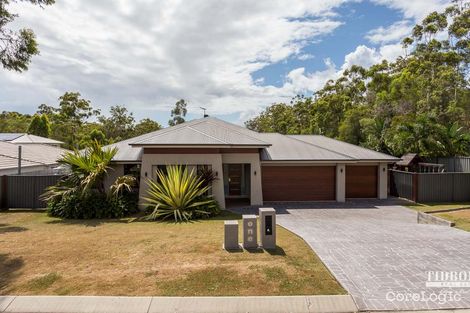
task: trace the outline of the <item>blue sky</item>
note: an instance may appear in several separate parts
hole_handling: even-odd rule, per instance
[[[188,2],[149,0],[70,0],[57,2],[54,6],[42,9],[23,3],[12,4],[12,9],[20,15],[12,27],[30,27],[34,29],[40,45],[41,54],[34,57],[28,72],[18,73],[3,71],[0,77],[0,110],[11,110],[33,114],[40,103],[57,105],[57,98],[66,91],[78,91],[106,114],[110,105],[124,105],[139,119],[149,117],[166,125],[172,105],[181,97],[189,102],[188,120],[202,116],[201,106],[206,107],[209,114],[240,124],[257,114],[271,103],[288,101],[298,93],[311,94],[323,86],[327,80],[336,78],[345,69],[354,64],[367,67],[384,59],[392,61],[403,52],[399,41],[407,35],[414,24],[432,11],[444,8],[450,1],[438,0],[373,0],[369,1],[327,0],[254,1],[248,0],[195,0]]]
[[[358,45],[368,45],[373,48],[379,45],[369,43],[365,37],[368,32],[381,26],[386,26],[391,25],[395,22],[402,20],[403,16],[400,11],[388,8],[383,5],[378,5],[368,2],[360,2],[358,3],[347,3],[337,9],[340,19],[343,24],[336,29],[333,33],[328,34],[321,38],[319,42],[314,42],[302,49],[305,54],[311,54],[314,58],[305,60],[300,60],[294,56],[284,61],[273,64],[253,73],[253,79],[264,78],[264,85],[273,85],[279,87],[284,83],[285,75],[293,69],[300,67],[304,67],[308,72],[323,70],[325,66],[322,60],[330,58],[334,64],[341,65],[344,61],[345,55],[355,50]]]

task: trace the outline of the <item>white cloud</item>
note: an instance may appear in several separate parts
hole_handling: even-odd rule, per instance
[[[302,61],[309,60],[314,58],[314,55],[307,53],[302,53],[297,56],[297,59]]]
[[[383,44],[378,49],[361,45],[345,57],[344,64],[337,66],[327,59],[323,70],[309,72],[302,68],[290,70],[286,75],[284,84],[280,87],[266,86],[263,79],[254,80],[251,74],[269,65],[292,58],[307,60],[314,56],[302,52],[307,45],[321,41],[324,35],[332,33],[342,23],[335,9],[348,0],[294,0],[290,1],[250,0],[229,1],[209,0],[175,1],[139,0],[66,0],[44,9],[20,2],[11,5],[20,16],[14,27],[30,27],[36,31],[42,55],[34,57],[29,71],[20,74],[3,70],[0,76],[0,109],[33,112],[40,103],[57,104],[57,98],[66,91],[79,91],[105,112],[110,105],[124,104],[139,117],[150,117],[165,121],[171,106],[180,98],[188,99],[191,109],[199,113],[199,106],[207,107],[211,115],[239,114],[241,119],[251,116],[270,103],[288,100],[298,92],[312,92],[321,88],[327,80],[337,78],[343,70],[354,64],[368,66],[383,59],[392,60],[402,53],[400,46],[392,43],[396,36],[388,34],[393,28],[378,29],[368,34],[373,42]],[[372,0],[375,2],[401,11],[408,20],[416,19],[443,4],[441,0]],[[402,24],[391,25],[398,34]]]
[[[261,81],[253,81],[251,74],[268,65],[301,54],[302,48],[326,34],[330,33],[341,24],[333,10],[342,4],[344,0],[324,0],[320,1],[300,0],[280,2],[243,0],[239,1],[200,0],[196,1],[114,0],[70,0],[58,2],[53,6],[42,9],[20,2],[11,6],[20,14],[15,27],[27,26],[34,29],[40,43],[41,55],[34,57],[29,71],[21,74],[6,71],[0,77],[1,94],[0,105],[3,109],[33,111],[39,103],[55,104],[58,97],[66,91],[80,91],[82,95],[107,112],[108,105],[125,104],[140,117],[167,114],[169,108],[179,98],[186,98],[192,107],[196,108],[202,105],[209,109],[210,114],[228,114],[254,110],[271,102],[291,98],[290,90],[268,86],[260,86]]]
[[[382,60],[393,61],[399,56],[404,54],[400,44],[396,44],[394,45],[387,45],[383,46],[378,49],[369,47],[362,45],[358,46],[354,51],[346,55],[343,65],[341,67],[337,67],[330,59],[325,59],[325,69],[320,71],[315,71],[308,74],[303,67],[295,69],[289,72],[285,83],[282,88],[287,91],[289,90],[294,94],[317,91],[322,88],[327,81],[331,79],[333,80],[339,78],[345,70],[349,69],[353,65],[358,65],[367,68],[374,64],[381,62]]]
[[[411,33],[412,25],[408,20],[402,20],[404,21],[399,21],[387,27],[380,27],[369,31],[366,37],[371,43],[378,44],[383,44],[400,41]]]
[[[407,19],[413,19],[417,22],[419,22],[428,14],[433,11],[441,11],[450,4],[450,0],[370,0],[377,4],[384,5],[390,8],[398,10],[403,13],[404,17]]]

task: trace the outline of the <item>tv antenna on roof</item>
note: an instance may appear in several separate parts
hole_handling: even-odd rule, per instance
[[[201,107],[199,108],[203,110],[203,117],[205,118],[209,116],[209,115],[206,114],[206,111],[207,109],[203,107]]]

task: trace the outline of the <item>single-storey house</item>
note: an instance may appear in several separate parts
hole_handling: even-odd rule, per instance
[[[19,167],[21,167],[21,173],[28,175],[35,175],[52,174],[57,173],[58,162],[57,161],[67,150],[53,145],[41,144],[16,144],[4,141],[0,141],[0,175],[15,175],[19,173]]]
[[[227,199],[247,199],[251,205],[261,205],[265,202],[296,201],[334,201],[343,202],[348,198],[387,198],[388,164],[396,162],[398,158],[319,135],[284,135],[277,133],[260,133],[211,117],[206,117],[163,129],[113,144],[109,146],[119,148],[112,164],[115,170],[110,173],[109,182],[114,181],[114,177],[135,172],[140,173],[140,197],[145,196],[148,179],[154,178],[157,169],[170,165],[182,164],[192,168],[209,167],[218,178],[213,184],[212,191],[215,198],[223,208]]]
[[[63,144],[63,142],[56,140],[39,136],[34,135],[25,133],[0,133],[0,141],[8,142],[19,145],[36,144],[48,145],[52,146],[59,147]]]

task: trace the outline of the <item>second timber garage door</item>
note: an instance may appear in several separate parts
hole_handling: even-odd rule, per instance
[[[378,183],[377,176],[378,166],[346,166],[346,198],[377,198],[377,185]]]
[[[262,166],[262,188],[264,201],[310,201],[335,200],[335,166]]]

